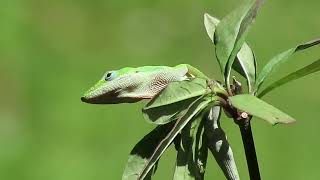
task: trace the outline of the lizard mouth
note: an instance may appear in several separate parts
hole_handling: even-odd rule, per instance
[[[85,94],[85,95],[81,97],[81,101],[86,103],[93,104],[116,104],[117,96],[116,92],[107,92],[109,93],[105,93],[100,95],[96,95],[92,96],[88,95]]]
[[[96,96],[87,96],[85,95],[81,97],[81,101],[86,103],[93,104],[111,104],[128,103],[132,103],[140,101],[141,99],[136,98],[124,97],[118,97],[119,93],[118,95],[117,91],[114,91],[106,93]]]

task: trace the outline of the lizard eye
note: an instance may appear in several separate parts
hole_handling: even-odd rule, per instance
[[[115,72],[113,71],[109,72],[105,75],[105,81],[109,81],[113,79],[115,75]]]

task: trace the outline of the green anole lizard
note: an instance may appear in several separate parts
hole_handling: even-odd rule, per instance
[[[187,64],[181,64],[174,67],[162,66],[146,66],[134,68],[128,67],[123,68],[119,70],[107,72],[96,84],[85,93],[81,99],[84,102],[94,104],[107,104],[130,103],[137,102],[143,99],[151,99],[163,89],[171,82],[176,81],[181,81],[196,77],[208,80],[210,79],[200,71],[192,66]]]

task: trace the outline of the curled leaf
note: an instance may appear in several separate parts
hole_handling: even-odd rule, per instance
[[[222,73],[223,73],[227,83],[227,88],[229,89],[229,85],[230,72],[234,61],[237,55],[245,41],[245,38],[247,34],[248,30],[256,16],[259,8],[262,3],[262,0],[248,0],[238,8],[221,20],[216,29],[215,35],[215,39],[214,41],[216,45],[216,55],[219,62]]]
[[[177,151],[177,158],[176,167],[173,180],[178,180],[182,179],[186,180],[202,180],[204,177],[205,170],[207,159],[208,150],[206,145],[205,138],[202,138],[204,130],[203,127],[202,115],[198,115],[197,117],[192,120],[182,129],[181,134],[181,142]]]
[[[240,179],[235,161],[231,147],[228,141],[225,133],[221,127],[220,124],[221,107],[217,106],[215,106],[210,109],[210,112],[205,114],[204,119],[205,117],[205,122],[204,129],[207,145],[223,172],[227,180],[238,180]]]
[[[220,21],[220,20],[214,17],[207,13],[205,13],[204,16],[204,24],[208,35],[212,42],[214,42],[214,34],[217,26]]]
[[[256,62],[254,54],[252,50],[246,42],[245,42],[240,50],[237,55],[237,57],[235,63],[231,67],[241,75],[247,79],[247,80],[249,91],[251,94],[253,88],[252,87],[254,86],[256,77]],[[216,18],[212,16],[207,13],[205,13],[204,18],[204,24],[208,35],[212,42],[214,42],[214,34],[217,26],[220,21]]]

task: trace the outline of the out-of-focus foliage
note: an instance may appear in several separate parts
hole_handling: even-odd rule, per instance
[[[94,106],[81,103],[79,98],[84,90],[99,78],[105,71],[126,66],[159,65],[174,65],[182,63],[192,64],[212,77],[221,80],[219,66],[214,60],[215,56],[212,46],[203,26],[203,14],[207,12],[220,18],[236,7],[238,0],[174,1],[118,1],[114,0],[72,1],[62,0],[54,1],[32,0],[2,0],[0,4],[0,77],[1,86],[0,119],[0,179],[15,180],[81,180],[120,179],[130,151],[136,142],[155,126],[144,122],[140,109],[144,103],[134,105]],[[297,80],[270,93],[264,99],[299,120],[296,124],[289,127],[271,127],[260,121],[253,121],[253,127],[262,177],[266,179],[320,179],[315,160],[320,150],[320,144],[318,140],[320,123],[319,100],[319,74],[304,77],[304,81]],[[275,54],[304,41],[318,37],[320,33],[319,12],[320,0],[309,0],[307,4],[297,0],[270,1],[264,5],[259,14],[259,19],[251,30],[247,42],[258,56],[257,60],[261,67]],[[223,119],[222,124],[227,133],[234,152],[242,179],[248,179],[241,138],[236,125]],[[318,47],[306,52],[297,53],[289,63],[287,67],[269,81],[277,79],[291,70],[304,66],[319,58]],[[155,179],[170,179],[173,175],[175,154],[169,151],[163,156]],[[210,179],[222,179],[223,175],[219,170],[214,160],[209,158],[206,176]]]

